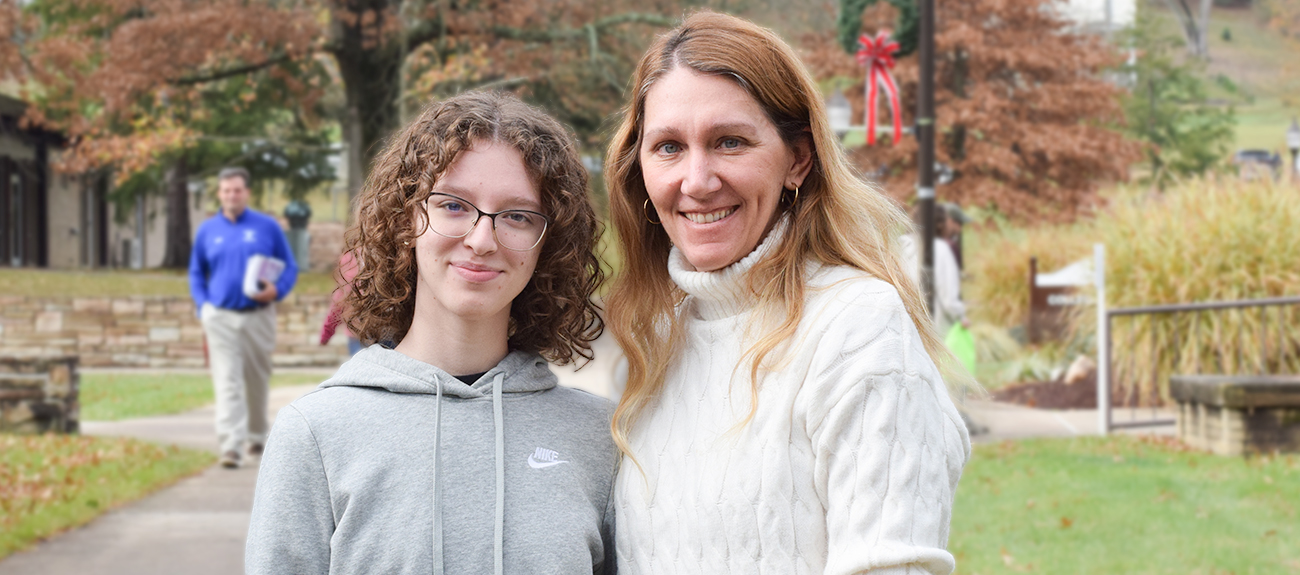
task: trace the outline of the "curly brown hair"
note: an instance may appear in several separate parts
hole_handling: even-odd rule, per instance
[[[411,224],[424,218],[424,201],[460,154],[479,142],[493,142],[511,146],[522,154],[526,170],[539,189],[543,210],[551,219],[541,249],[535,274],[510,306],[509,349],[536,352],[555,364],[572,363],[577,356],[591,360],[591,344],[605,327],[591,296],[605,278],[595,248],[601,228],[588,193],[588,178],[573,136],[561,123],[510,94],[497,92],[469,92],[431,104],[380,153],[357,201],[357,216],[345,235],[345,251],[353,254],[359,269],[344,299],[343,319],[354,335],[364,342],[401,342],[410,328],[414,312],[417,263],[413,244],[422,231]]]

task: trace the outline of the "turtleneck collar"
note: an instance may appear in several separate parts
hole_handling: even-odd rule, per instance
[[[701,272],[692,270],[681,251],[675,245],[671,249],[668,261],[668,269],[670,276],[677,286],[693,298],[695,308],[701,319],[714,320],[735,315],[745,311],[752,306],[752,295],[745,280],[746,273],[758,262],[774,251],[786,232],[789,216],[783,215],[756,248],[748,255],[727,267],[711,272]]]

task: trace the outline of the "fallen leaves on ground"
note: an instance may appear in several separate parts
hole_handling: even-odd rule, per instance
[[[103,464],[138,465],[161,459],[176,450],[124,438],[103,439],[74,435],[50,435],[35,436],[7,435],[0,436],[0,529],[16,523],[21,517],[32,512],[39,506],[53,502],[70,501],[82,491],[88,481],[94,480]]]

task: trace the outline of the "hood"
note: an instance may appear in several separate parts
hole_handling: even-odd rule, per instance
[[[550,370],[546,361],[537,353],[512,351],[473,385],[465,384],[442,369],[376,344],[363,349],[340,367],[334,376],[322,383],[319,387],[357,387],[382,389],[396,393],[427,394],[436,395],[440,383],[442,395],[469,399],[491,397],[496,376],[502,374],[501,393],[525,393],[549,390],[557,385],[557,378]]]
[[[549,369],[546,361],[539,354],[516,351],[509,354],[472,385],[467,385],[441,369],[379,345],[371,345],[343,364],[334,376],[321,384],[320,388],[335,387],[358,387],[382,389],[390,392],[435,395],[434,425],[435,429],[433,467],[433,544],[435,551],[434,575],[444,575],[442,513],[443,503],[441,473],[441,415],[445,396],[469,399],[491,397],[493,416],[496,501],[494,521],[494,575],[503,575],[505,479],[504,454],[503,395],[509,393],[529,393],[547,390],[556,387],[557,379]]]

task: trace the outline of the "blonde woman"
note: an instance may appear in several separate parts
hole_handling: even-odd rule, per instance
[[[954,558],[945,549],[954,494],[970,442],[935,362],[945,356],[917,292],[895,252],[909,221],[897,206],[852,173],[828,125],[819,92],[792,49],[771,32],[734,17],[701,11],[655,42],[635,69],[632,100],[609,149],[606,177],[624,267],[607,300],[609,325],[628,357],[628,381],[612,428],[625,457],[615,489],[618,563],[622,573],[948,573],[954,569]]]

